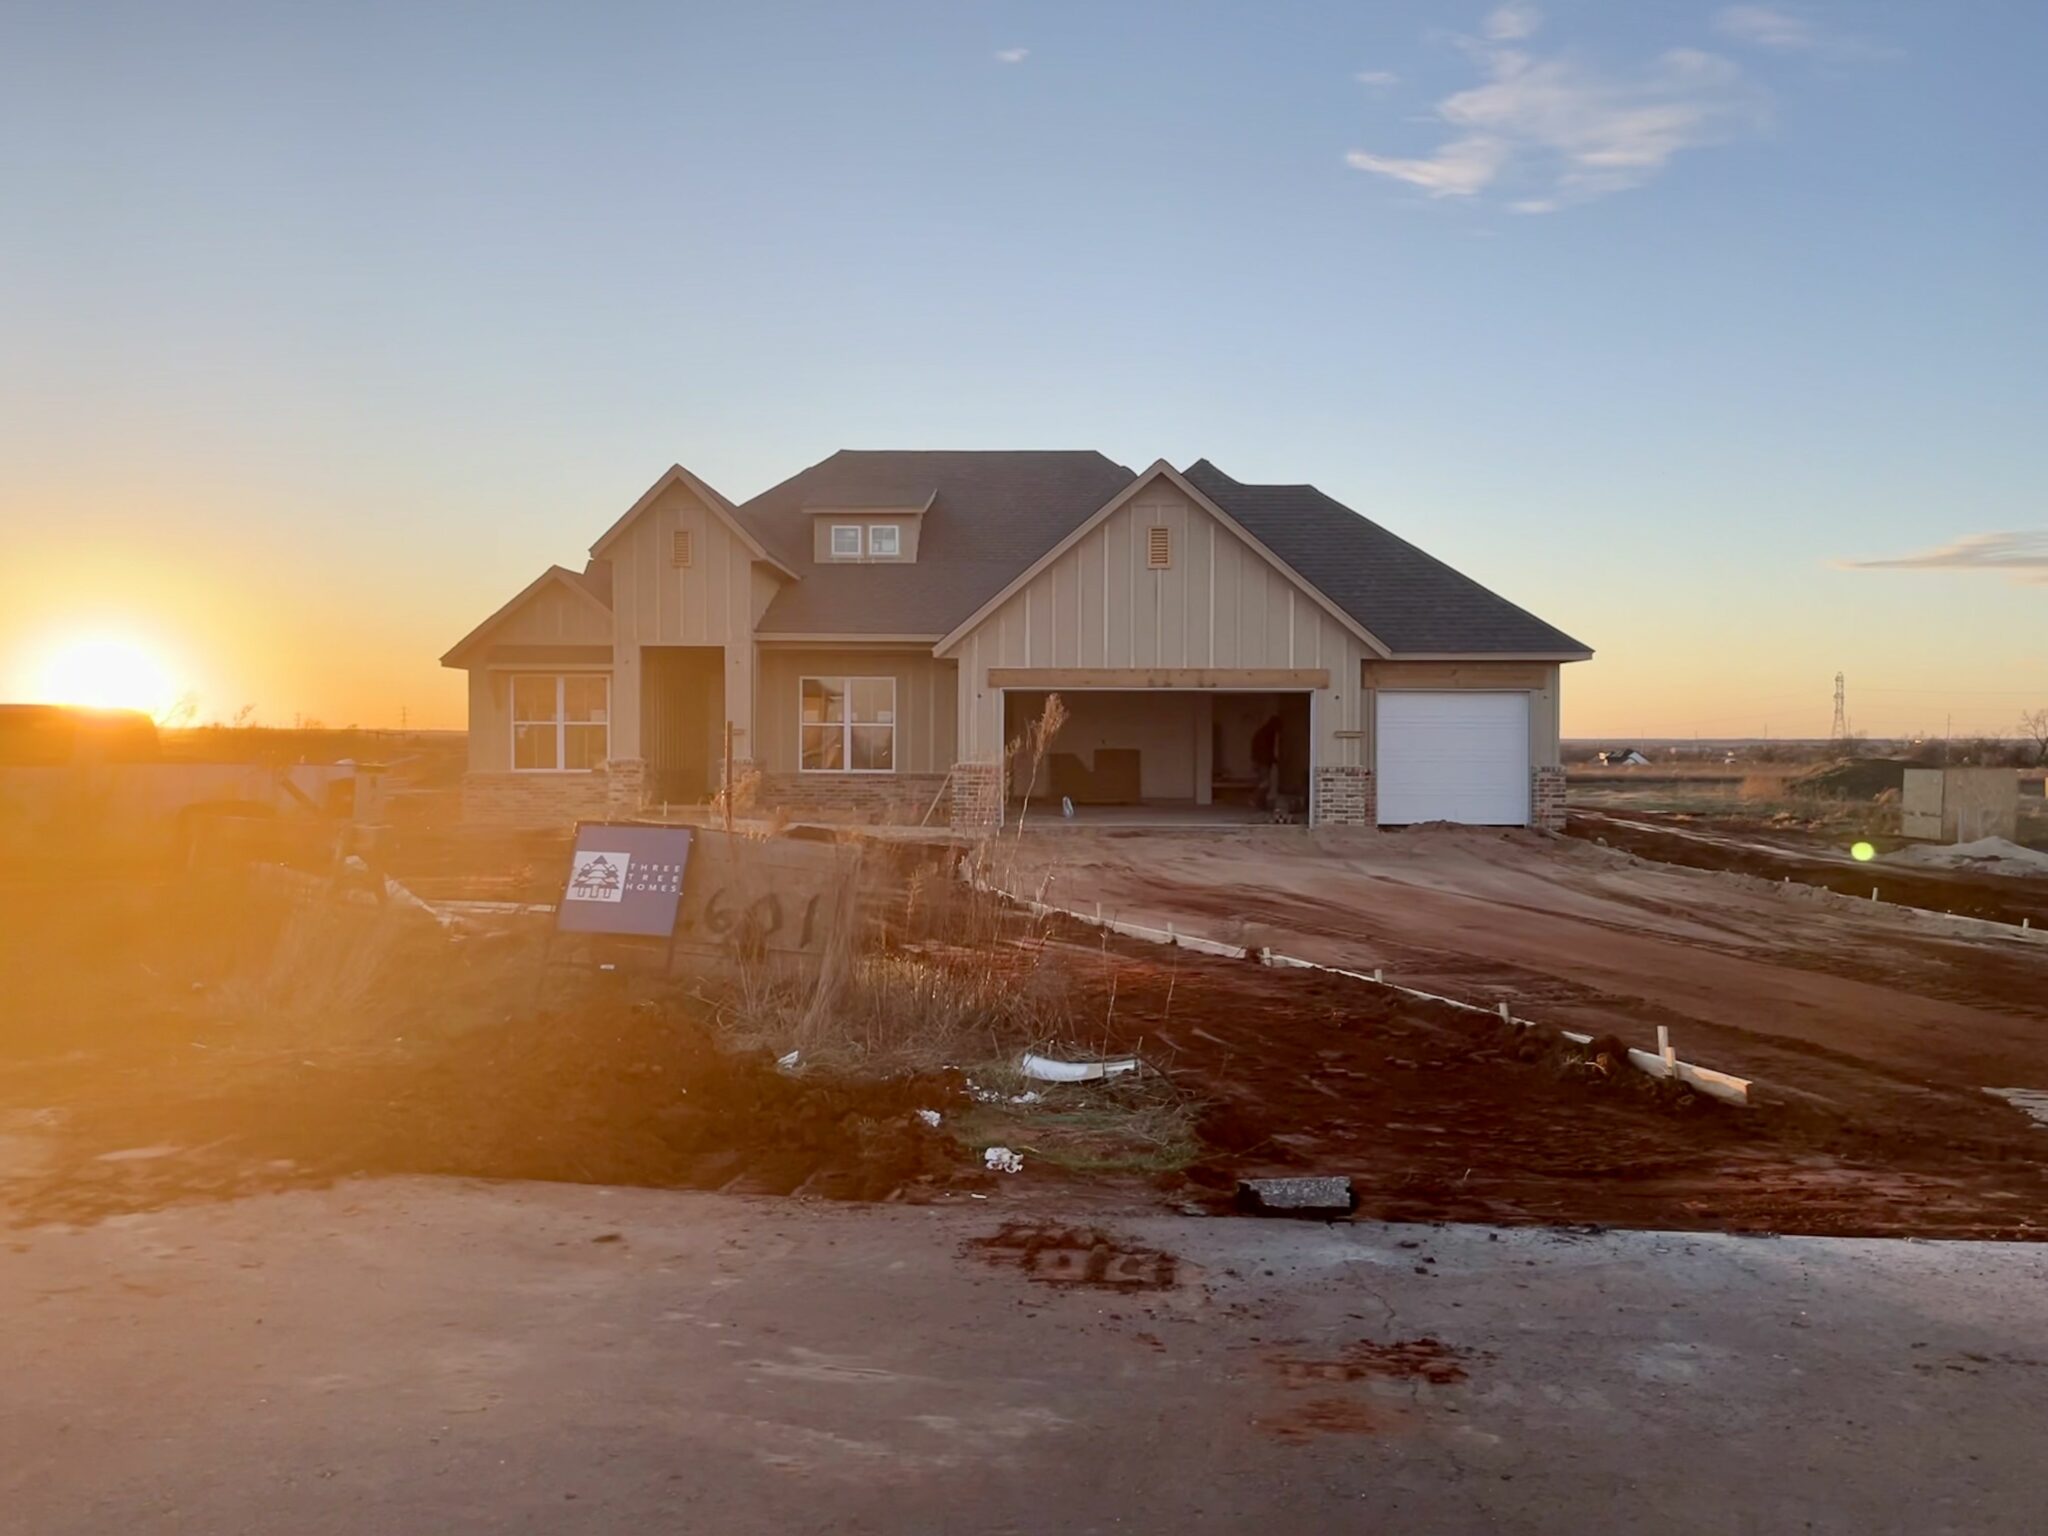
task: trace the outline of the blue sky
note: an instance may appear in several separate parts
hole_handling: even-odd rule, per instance
[[[548,561],[570,562],[672,460],[741,499],[839,446],[1096,446],[1131,464],[1208,456],[1242,479],[1310,480],[1588,641],[1601,655],[1566,676],[1572,734],[1822,733],[1838,668],[1860,728],[1999,730],[2048,697],[2048,306],[2046,7],[2035,4],[1090,4],[775,5],[9,6],[0,25],[0,505],[15,556],[0,573],[0,658],[71,626],[128,624],[179,657],[207,712],[461,723],[460,686],[433,658]]]

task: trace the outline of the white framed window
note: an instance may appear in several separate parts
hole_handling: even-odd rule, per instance
[[[590,771],[600,768],[609,756],[609,676],[601,673],[522,673],[511,676],[511,739],[513,771]]]
[[[896,680],[892,677],[803,677],[800,684],[800,768],[805,772],[893,773],[896,726]]]
[[[834,559],[859,559],[862,552],[862,531],[860,525],[833,525],[830,534],[830,550]]]
[[[871,558],[897,558],[900,554],[900,528],[893,523],[868,526],[868,553]]]

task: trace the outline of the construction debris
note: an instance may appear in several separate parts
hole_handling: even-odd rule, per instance
[[[1078,1082],[1095,1081],[1141,1070],[1137,1057],[1091,1062],[1067,1062],[1027,1052],[1020,1060],[1019,1069],[1027,1077],[1050,1082]]]
[[[1988,1087],[1984,1091],[2011,1104],[2044,1128],[2048,1128],[2048,1091],[2013,1087],[2002,1088]]]
[[[1352,1180],[1345,1176],[1317,1176],[1245,1179],[1239,1182],[1237,1190],[1239,1206],[1251,1211],[1301,1216],[1328,1216],[1349,1215],[1356,1203]]]
[[[1000,1146],[991,1146],[984,1151],[984,1163],[989,1171],[1014,1174],[1022,1171],[1023,1159],[1021,1155],[1008,1147]]]

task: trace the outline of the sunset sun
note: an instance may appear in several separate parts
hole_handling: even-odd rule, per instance
[[[178,682],[162,654],[132,636],[105,633],[80,636],[57,642],[43,656],[33,676],[34,695],[39,701],[102,708],[130,708],[160,715],[171,708],[178,696]]]

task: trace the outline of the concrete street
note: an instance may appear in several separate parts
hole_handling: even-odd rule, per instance
[[[919,1208],[834,1206],[640,1190],[393,1180],[0,1234],[0,1529],[43,1536],[144,1531],[341,1533],[1334,1531],[2034,1533],[2048,1504],[2048,1247],[1080,1216],[1116,1237],[1116,1249],[973,1250],[1006,1222],[1062,1218],[1018,1196]]]

